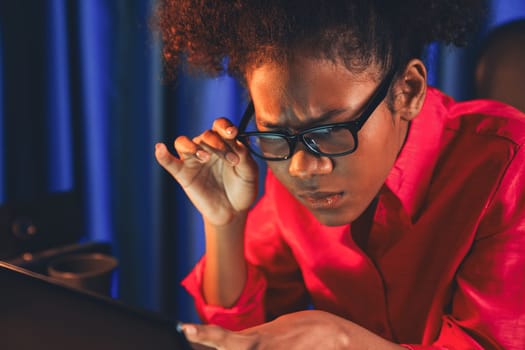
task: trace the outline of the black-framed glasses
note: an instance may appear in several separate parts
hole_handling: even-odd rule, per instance
[[[357,119],[347,122],[327,124],[309,128],[294,134],[283,132],[272,132],[246,131],[249,124],[254,121],[254,107],[251,101],[248,106],[239,125],[239,132],[237,139],[247,147],[252,154],[263,159],[271,161],[288,160],[293,154],[298,142],[303,143],[308,151],[318,156],[338,157],[352,153],[358,148],[358,139],[357,134],[381,102],[385,99],[395,74],[395,69],[392,69],[381,82],[367,104],[363,112]]]

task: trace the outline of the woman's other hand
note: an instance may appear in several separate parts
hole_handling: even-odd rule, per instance
[[[386,340],[356,324],[340,317],[323,311],[313,310],[308,310],[285,315],[267,323],[238,332],[229,331],[217,326],[187,324],[183,325],[184,332],[190,342],[221,350],[265,350],[269,349],[274,350],[332,349],[357,350],[369,349],[382,350],[397,350],[405,348]]]

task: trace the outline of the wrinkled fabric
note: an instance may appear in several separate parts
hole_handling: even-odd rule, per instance
[[[193,297],[202,320],[236,330],[256,325],[282,314],[313,307],[333,313],[365,327],[381,336],[415,350],[436,349],[525,349],[525,152],[522,146],[525,140],[525,116],[513,108],[496,102],[482,100],[459,103],[430,87],[422,111],[411,123],[405,144],[380,192],[366,248],[361,248],[353,239],[350,225],[331,227],[321,225],[269,172],[266,178],[265,193],[249,215],[246,230],[246,256],[249,263],[248,281],[235,306],[229,309],[207,305],[201,294],[203,259],[182,283]]]

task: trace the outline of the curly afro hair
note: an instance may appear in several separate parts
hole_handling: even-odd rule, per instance
[[[410,59],[420,57],[425,46],[435,40],[449,44],[463,45],[485,11],[486,3],[482,0],[407,0],[401,1],[383,0],[178,0],[162,0],[156,11],[156,26],[161,33],[165,66],[171,74],[185,58],[190,66],[211,75],[226,73],[242,79],[247,68],[271,61],[286,62],[296,55],[306,55],[310,57],[343,61],[349,70],[360,71],[374,62],[384,71],[393,67],[403,67]]]

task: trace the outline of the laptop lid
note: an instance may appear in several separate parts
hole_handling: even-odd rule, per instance
[[[191,349],[182,333],[177,330],[176,324],[153,313],[129,307],[115,300],[65,286],[46,277],[7,263],[0,261],[0,341],[2,349],[30,350],[43,349],[68,350],[100,350],[104,349],[121,350],[137,349],[178,350]]]

